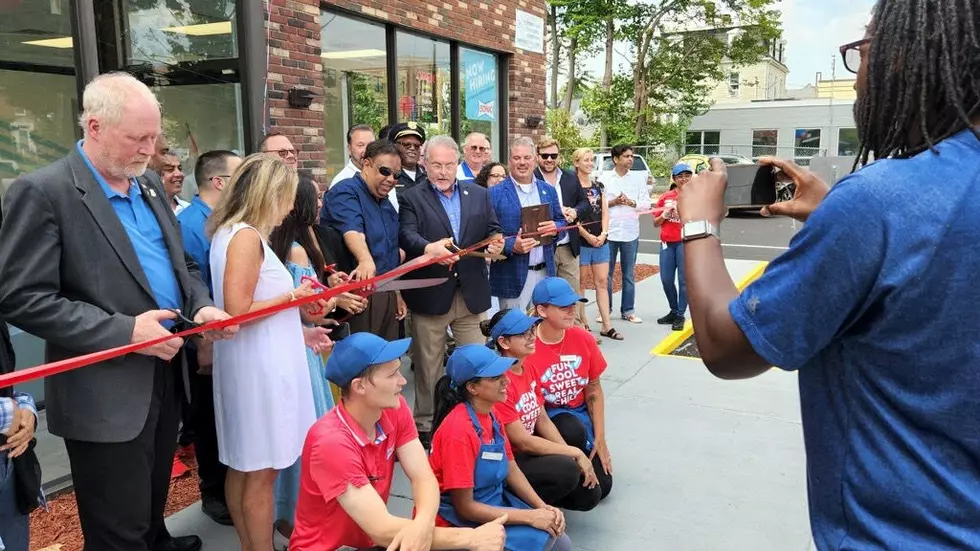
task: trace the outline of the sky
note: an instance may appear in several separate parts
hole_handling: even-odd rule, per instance
[[[875,0],[781,0],[777,5],[782,14],[783,39],[787,42],[786,59],[790,71],[787,88],[799,88],[814,82],[817,72],[822,72],[825,79],[831,78],[832,68],[832,58],[836,60],[836,78],[852,78],[843,67],[838,50],[839,46],[862,38]],[[596,77],[600,79],[603,71],[603,58],[601,54],[588,60],[584,66]],[[630,52],[625,44],[617,44],[614,66],[618,67],[631,61],[626,56]]]

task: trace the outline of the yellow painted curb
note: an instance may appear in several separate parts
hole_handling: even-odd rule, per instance
[[[693,334],[693,325],[689,318],[686,322],[683,330],[678,332],[672,332],[650,351],[650,355],[667,355],[679,346]],[[735,284],[740,293],[750,284],[761,276],[768,265],[768,262],[761,262]]]

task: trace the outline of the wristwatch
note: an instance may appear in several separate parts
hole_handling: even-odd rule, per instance
[[[682,238],[684,242],[695,240],[710,236],[713,236],[720,241],[720,230],[708,221],[703,220],[685,222],[682,227]]]

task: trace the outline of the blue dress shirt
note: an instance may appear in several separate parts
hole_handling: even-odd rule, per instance
[[[399,225],[398,214],[391,202],[387,197],[380,200],[371,195],[365,182],[359,173],[353,177],[342,181],[329,189],[324,200],[325,221],[342,234],[352,231],[364,234],[371,255],[375,263],[377,276],[397,268],[400,263],[398,240]]]
[[[213,292],[209,258],[211,245],[205,231],[206,223],[213,210],[198,196],[195,196],[189,206],[180,212],[177,216],[182,234],[185,252],[190,255],[197,264],[202,277],[213,297]]]
[[[136,179],[131,179],[128,194],[122,194],[112,189],[101,175],[94,167],[83,151],[81,139],[76,145],[78,151],[109,200],[125,230],[136,253],[137,257],[160,309],[174,309],[181,308],[182,302],[180,288],[174,270],[173,264],[159,223],[143,196],[141,188]]]

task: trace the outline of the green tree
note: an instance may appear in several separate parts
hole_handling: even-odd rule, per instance
[[[362,73],[350,72],[346,74],[348,83],[353,111],[353,120],[358,124],[368,124],[377,132],[387,124],[388,117],[386,99],[381,89],[378,77]]]
[[[578,127],[571,118],[570,113],[563,109],[550,109],[547,111],[546,122],[548,135],[557,140],[560,145],[562,150],[570,151],[580,147],[586,147],[590,145],[582,136]]]
[[[778,21],[779,12],[771,8],[777,0],[652,0],[645,3],[629,4],[621,8],[614,32],[607,36],[619,37],[630,43],[634,57],[629,76],[620,75],[604,80],[602,86],[592,88],[586,96],[584,107],[592,120],[599,123],[607,138],[650,144],[671,144],[678,140],[684,122],[709,107],[708,96],[716,83],[724,77],[722,68],[726,62],[736,67],[758,61],[766,52],[769,44],[780,36]],[[611,57],[607,55],[607,72]]]

